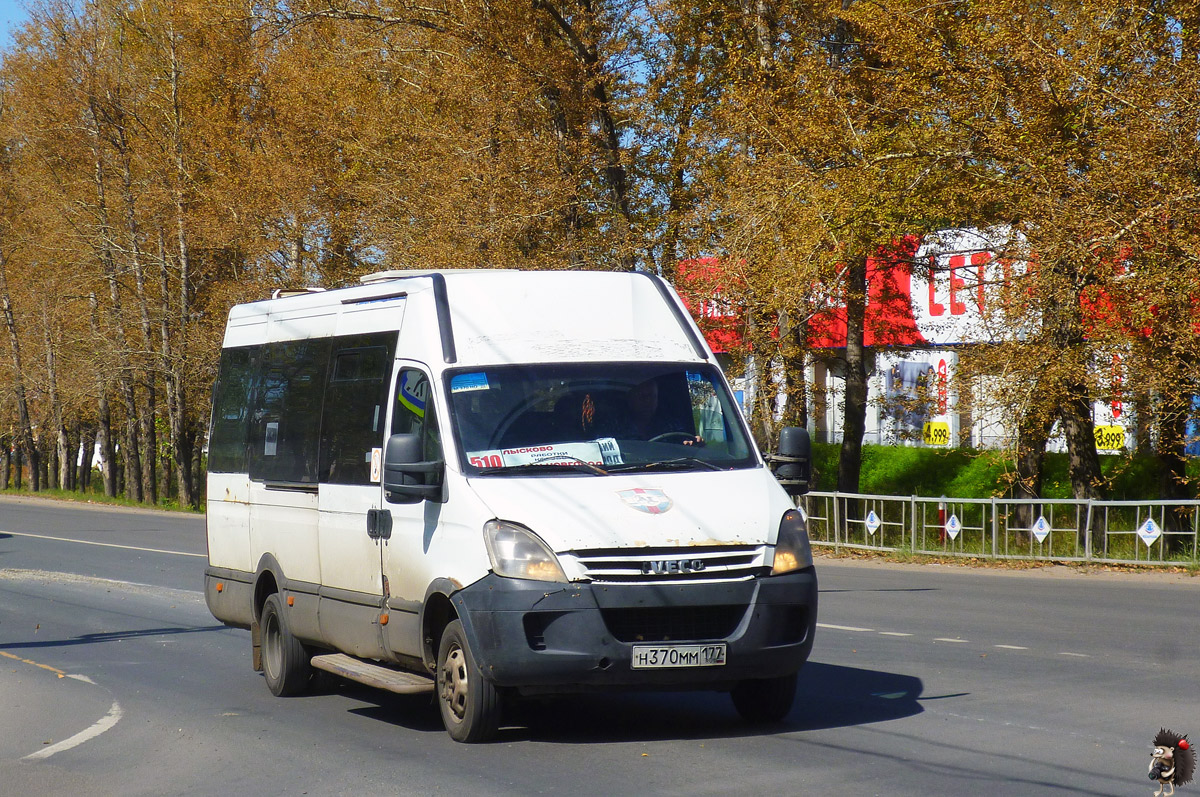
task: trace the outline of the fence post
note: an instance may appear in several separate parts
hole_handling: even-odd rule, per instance
[[[1093,538],[1092,531],[1093,503],[1094,499],[1088,498],[1085,509],[1085,561],[1090,561],[1092,557]]]
[[[836,551],[839,547],[840,531],[841,524],[840,519],[841,493],[835,491],[833,499],[833,522],[834,546]]]
[[[910,521],[909,525],[911,537],[910,551],[914,553],[918,550],[916,545],[917,527],[917,518],[916,514],[917,506],[916,495],[910,495],[909,504],[910,502]]]
[[[995,497],[993,496],[990,503],[992,532],[991,539],[992,558],[996,558],[997,553],[998,515],[996,501]]]

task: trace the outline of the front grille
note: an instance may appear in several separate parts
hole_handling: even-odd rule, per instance
[[[716,605],[710,606],[667,607],[602,609],[601,613],[607,628],[614,638],[622,642],[656,642],[718,640],[727,638],[735,631],[747,609],[746,605]]]
[[[588,578],[596,583],[662,583],[735,581],[746,580],[765,573],[769,568],[765,560],[765,546],[736,545],[732,546],[692,546],[686,547],[599,549],[570,552],[569,556],[574,556],[582,565]]]

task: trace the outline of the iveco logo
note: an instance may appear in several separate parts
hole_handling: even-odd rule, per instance
[[[683,559],[679,560],[657,560],[642,562],[642,573],[646,575],[653,574],[661,575],[697,572],[705,570],[705,561],[697,559],[690,560]]]

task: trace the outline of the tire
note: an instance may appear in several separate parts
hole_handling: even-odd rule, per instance
[[[499,693],[495,686],[483,676],[469,648],[461,621],[453,620],[444,630],[439,646],[437,662],[436,685],[439,707],[445,728],[451,737],[459,742],[472,743],[487,741],[494,737],[499,728],[501,709]]]
[[[260,618],[263,670],[268,687],[274,695],[282,697],[297,695],[305,691],[309,683],[312,673],[310,658],[303,645],[290,632],[278,593],[272,593],[264,603]]]
[[[735,707],[745,721],[755,724],[779,723],[790,711],[794,702],[797,683],[797,673],[775,678],[748,680],[742,681],[731,690],[731,697]]]

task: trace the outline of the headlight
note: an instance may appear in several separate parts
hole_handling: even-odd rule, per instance
[[[799,510],[787,510],[781,520],[774,556],[772,575],[777,575],[813,566],[811,547],[803,516]]]
[[[484,527],[485,542],[494,574],[506,577],[557,582],[563,582],[567,580],[555,554],[541,539],[528,529],[509,523],[494,520],[486,523]]]

